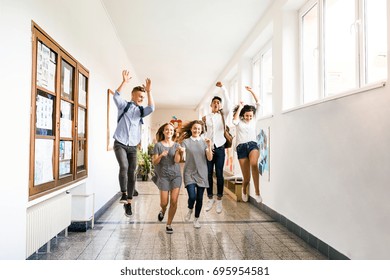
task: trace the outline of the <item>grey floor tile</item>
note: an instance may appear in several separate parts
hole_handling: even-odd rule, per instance
[[[213,260],[271,260],[284,259],[291,260],[295,259],[312,260],[326,258],[257,208],[249,203],[236,202],[226,195],[222,198],[223,210],[222,214],[217,214],[214,207],[208,212],[202,210],[200,218],[201,229],[194,229],[192,219],[188,222],[184,220],[187,210],[187,195],[184,187],[180,192],[177,211],[172,224],[174,234],[166,234],[165,229],[166,217],[161,223],[157,219],[157,215],[160,209],[158,190],[152,182],[137,182],[137,188],[140,194],[133,199],[133,216],[129,218],[124,215],[123,205],[116,202],[95,222],[95,228],[84,232],[69,232],[68,236],[60,235],[51,241],[51,253],[46,253],[42,247],[40,253],[31,255],[27,260],[96,260],[202,260],[206,259]]]

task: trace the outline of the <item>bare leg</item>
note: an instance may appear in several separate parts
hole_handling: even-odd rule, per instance
[[[251,151],[249,155],[249,158],[254,185],[256,195],[260,195],[259,176],[258,161],[259,155],[259,151],[255,149]]]
[[[250,180],[250,163],[248,158],[239,159],[239,162],[241,169],[243,177],[243,186],[242,186],[244,195],[245,194],[247,194],[247,188],[249,184]]]
[[[169,193],[168,191],[160,191],[160,204],[162,211],[163,214],[165,214],[168,203]]]
[[[168,214],[167,225],[171,225],[172,222],[176,212],[177,208],[178,199],[180,191],[180,188],[174,188],[170,193],[170,204]]]

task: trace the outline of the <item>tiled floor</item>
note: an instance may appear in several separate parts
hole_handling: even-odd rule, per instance
[[[133,217],[127,218],[124,214],[123,205],[115,202],[95,223],[95,227],[85,232],[70,232],[66,238],[63,232],[51,241],[51,252],[46,254],[46,248],[41,248],[39,252],[32,255],[29,259],[72,260],[80,259],[87,260],[114,260],[118,259],[155,260],[169,260],[173,259],[188,260],[196,259],[233,260],[254,260],[258,259],[271,260],[318,260],[323,260],[327,258],[312,248],[261,211],[249,203],[237,202],[225,195],[223,201],[223,211],[220,215],[215,212],[215,207],[208,212],[203,209],[200,217],[201,229],[195,229],[192,222],[185,222],[184,217],[187,212],[187,196],[185,188],[181,188],[178,209],[172,225],[174,233],[170,235],[165,233],[165,217],[162,223],[157,220],[159,209],[159,192],[152,182],[137,182],[137,188],[140,195],[133,200]],[[207,201],[205,196],[204,205]]]

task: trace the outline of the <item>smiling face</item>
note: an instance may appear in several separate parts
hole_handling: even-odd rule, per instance
[[[134,91],[132,94],[132,101],[136,103],[137,105],[141,105],[142,104],[145,97],[145,92],[141,91]]]
[[[244,113],[243,118],[246,122],[248,122],[252,120],[254,115],[253,112],[254,111],[248,111]]]
[[[172,138],[174,134],[174,127],[170,124],[166,124],[164,128],[163,133],[165,140],[167,140],[172,139]]]
[[[202,131],[202,126],[199,124],[195,123],[191,128],[191,132],[192,136],[196,138],[197,137],[201,135]]]

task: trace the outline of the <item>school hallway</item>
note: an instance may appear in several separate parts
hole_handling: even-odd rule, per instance
[[[95,222],[94,229],[89,229],[85,232],[69,232],[65,238],[65,232],[61,232],[57,237],[52,239],[50,250],[47,254],[46,245],[27,259],[32,260],[126,260],[130,259],[139,260],[278,260],[323,260],[327,258],[259,209],[250,203],[237,202],[228,195],[224,194],[223,203],[223,211],[220,215],[216,213],[215,204],[209,212],[204,211],[208,199],[205,194],[202,211],[200,217],[201,229],[195,229],[192,220],[185,222],[184,218],[187,212],[187,191],[182,187],[179,197],[178,208],[172,224],[174,234],[165,233],[166,214],[163,221],[159,222],[157,218],[160,209],[158,188],[150,181],[140,181],[136,184],[139,195],[133,199],[133,215],[129,218],[124,215],[123,204],[118,203],[119,197]]]

